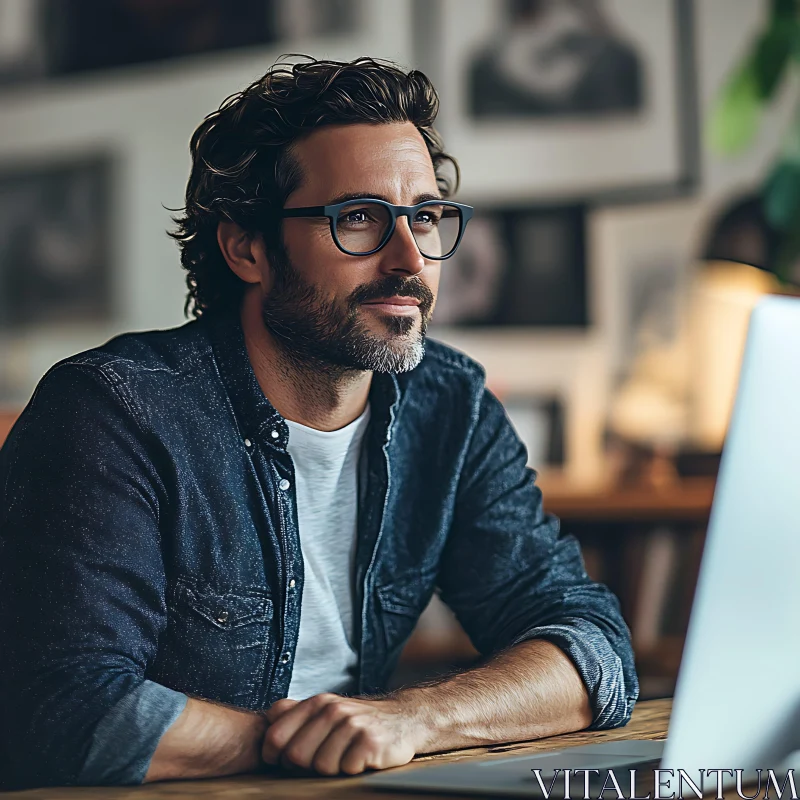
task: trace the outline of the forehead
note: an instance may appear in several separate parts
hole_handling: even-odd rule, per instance
[[[437,193],[438,189],[431,158],[421,134],[412,123],[387,123],[326,126],[314,132],[293,146],[292,151],[302,170],[303,178],[301,186],[293,195],[293,199],[308,200],[310,204],[325,202],[338,195],[348,193],[373,193],[400,204],[410,202],[410,196],[422,193]]]

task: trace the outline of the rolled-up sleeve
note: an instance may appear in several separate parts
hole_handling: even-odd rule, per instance
[[[528,639],[543,638],[557,645],[569,656],[587,689],[593,713],[592,729],[623,726],[629,719],[639,691],[630,637],[617,600],[607,587],[591,580],[586,573],[578,541],[560,531],[559,520],[543,511],[541,491],[535,482],[535,473],[527,467],[527,454],[498,400],[487,389],[475,411],[473,434],[466,452],[457,494],[454,521],[440,566],[439,583],[442,598],[452,609],[479,652],[487,655]]]
[[[85,364],[68,362],[53,369],[42,382],[0,453],[0,643],[0,704],[4,718],[0,730],[0,768],[5,788],[62,784],[132,784],[141,782],[160,739],[184,708],[187,696],[145,679],[166,624],[165,579],[158,520],[166,493],[154,466],[153,445],[138,425],[135,411],[114,379],[116,373]]]
[[[80,784],[137,784],[142,782],[147,772],[154,751],[165,730],[175,721],[183,710],[188,699],[186,695],[145,679],[123,696],[119,702],[104,715],[94,731],[87,757],[78,779]]]

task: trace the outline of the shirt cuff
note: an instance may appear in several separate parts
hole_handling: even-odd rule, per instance
[[[77,782],[83,785],[122,785],[141,784],[145,777],[152,757],[163,735],[183,711],[188,699],[186,695],[146,679],[125,695],[100,721],[93,734],[88,755]]]
[[[571,660],[586,686],[594,719],[588,729],[602,729],[622,726],[629,721],[638,693],[635,686],[629,694],[627,690],[622,661],[599,628],[587,619],[571,618],[561,623],[532,628],[516,638],[512,644],[534,639],[546,639],[564,651]]]

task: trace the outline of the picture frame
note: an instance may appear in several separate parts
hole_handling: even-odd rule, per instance
[[[710,212],[707,199],[696,198],[624,208],[611,207],[594,212],[593,227],[597,271],[604,275],[601,298],[603,331],[609,360],[608,369],[615,380],[622,379],[630,373],[636,359],[645,348],[674,346],[686,323],[691,283],[697,267],[705,224]]]
[[[589,326],[591,319],[588,298],[586,230],[587,224],[587,208],[581,204],[553,205],[479,205],[468,226],[458,251],[444,263],[441,273],[438,301],[433,321],[436,326],[459,326],[580,329]]]
[[[693,0],[437,0],[425,12],[419,2],[415,9],[439,35],[440,46],[418,56],[434,79],[443,102],[438,122],[448,150],[458,158],[462,168],[462,197],[489,199],[512,198],[551,202],[630,203],[688,195],[699,179],[699,129],[695,82]]]
[[[566,458],[565,420],[566,412],[563,398],[556,395],[535,395],[514,393],[500,398],[506,413],[518,436],[525,446],[528,456],[528,465],[538,471],[558,469],[563,468]]]
[[[364,0],[243,0],[227,5],[211,0],[194,0],[190,9],[182,2],[137,4],[118,0],[73,0],[69,5],[56,0],[11,0],[4,19],[10,32],[0,42],[0,85],[129,67],[264,47],[281,47],[293,42],[323,37],[351,36],[359,32],[363,22]]]
[[[107,323],[113,316],[112,288],[114,277],[114,259],[112,251],[113,199],[113,159],[109,154],[98,153],[26,163],[0,164],[0,331],[13,335],[55,325],[79,326]]]

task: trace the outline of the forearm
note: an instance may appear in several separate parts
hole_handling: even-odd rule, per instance
[[[190,698],[183,712],[163,736],[154,754],[145,778],[145,782],[164,780],[214,777],[255,771],[261,765],[261,748],[267,724],[265,717],[259,714]]]
[[[394,697],[408,708],[408,712],[419,719],[424,734],[416,752],[428,752],[544,737],[583,729],[591,723],[592,717],[587,691],[573,663],[558,647],[547,641],[536,639],[517,644],[482,666],[455,675],[435,684],[409,688],[396,693]]]

